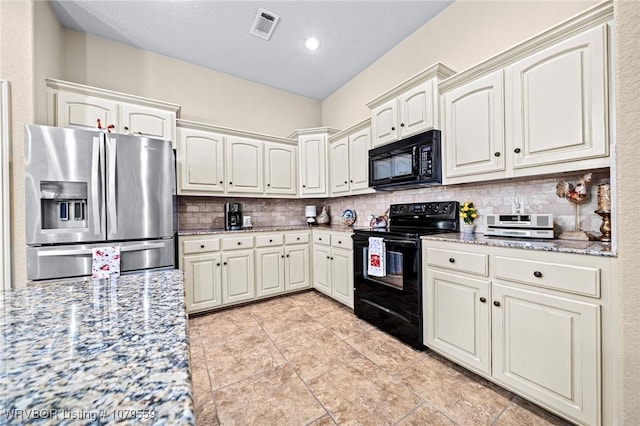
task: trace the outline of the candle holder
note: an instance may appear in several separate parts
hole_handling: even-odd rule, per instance
[[[602,234],[599,240],[603,242],[611,242],[611,232],[610,215],[610,211],[602,210],[596,210],[595,213],[602,217],[603,221],[599,229]]]

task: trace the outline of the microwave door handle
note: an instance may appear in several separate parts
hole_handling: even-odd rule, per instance
[[[107,212],[108,228],[107,237],[108,239],[110,234],[117,235],[117,199],[116,195],[117,191],[116,170],[116,150],[117,142],[108,136],[106,135],[108,156],[107,157],[107,186],[106,190],[107,194]]]
[[[414,145],[412,149],[412,157],[413,165],[412,163],[413,169],[413,176],[416,177],[418,176],[419,165],[418,150],[418,146]]]

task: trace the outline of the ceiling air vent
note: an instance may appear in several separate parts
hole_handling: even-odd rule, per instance
[[[249,33],[267,40],[269,40],[280,18],[280,17],[274,14],[263,9],[259,9],[258,13],[255,19],[252,27]]]

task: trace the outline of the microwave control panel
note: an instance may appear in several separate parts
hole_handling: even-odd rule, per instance
[[[420,147],[420,168],[419,173],[420,177],[425,178],[429,178],[433,176],[433,158],[432,145],[428,144]]]

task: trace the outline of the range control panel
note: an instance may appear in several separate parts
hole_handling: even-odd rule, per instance
[[[390,206],[389,218],[409,217],[413,216],[424,217],[445,217],[453,219],[458,217],[458,213],[459,203],[456,201],[446,201],[442,202],[429,202],[417,203],[395,204]]]

